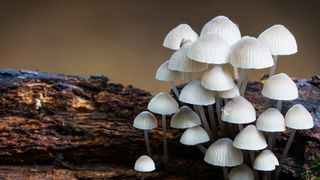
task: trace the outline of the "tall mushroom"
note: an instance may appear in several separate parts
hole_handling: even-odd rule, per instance
[[[139,114],[138,114],[134,120],[133,125],[135,128],[140,129],[144,131],[144,137],[146,145],[147,152],[150,157],[151,155],[151,151],[148,134],[148,130],[151,130],[157,127],[157,120],[155,116],[151,113],[147,111],[144,111]]]
[[[179,98],[180,101],[186,103],[194,105],[195,109],[198,109],[202,122],[203,125],[212,140],[213,137],[212,133],[211,131],[204,111],[203,106],[211,105],[215,103],[215,98],[213,92],[210,91],[206,89],[201,86],[200,81],[196,80],[194,80],[190,82],[181,90],[181,94]],[[214,133],[216,133],[216,128],[214,120],[210,119],[213,132]]]
[[[271,54],[267,48],[259,41],[255,38],[254,37],[244,36],[236,43],[232,46],[230,55],[229,56],[230,64],[235,67],[240,68],[240,77],[238,82],[238,86],[240,90],[240,95],[243,95],[245,91],[247,85],[248,75],[250,69],[262,69],[271,67],[274,64],[273,61]]]
[[[219,166],[223,168],[224,179],[227,180],[228,178],[228,167],[232,167],[237,166],[243,163],[243,155],[241,151],[241,150],[235,148],[231,139],[227,138],[223,138],[219,139],[209,147],[205,154],[204,161],[210,164],[215,166]]]
[[[193,42],[197,40],[198,39],[198,35],[197,34],[189,25],[185,24],[180,24],[169,32],[166,36],[163,43],[163,46],[170,49],[177,50],[185,43],[189,42]]]
[[[287,112],[285,116],[285,121],[286,127],[290,128],[291,132],[288,140],[281,156],[280,161],[280,165],[277,169],[274,175],[274,179],[277,180],[279,174],[281,169],[281,167],[286,157],[294,138],[297,129],[298,130],[302,130],[311,129],[314,125],[312,116],[308,110],[302,105],[301,104],[297,104],[293,106],[292,106]]]
[[[169,60],[160,65],[156,73],[156,78],[157,80],[171,82],[171,85],[173,90],[176,97],[179,98],[179,93],[176,87],[175,82],[176,81],[182,80],[184,78],[184,74],[178,71],[175,71],[168,68],[169,64]]]
[[[295,38],[292,34],[285,26],[278,24],[267,29],[260,34],[258,38],[270,51],[273,56],[274,62],[274,66],[272,66],[270,70],[269,77],[273,76],[275,73],[275,71],[277,63],[278,55],[289,55],[294,54],[298,51],[296,39]]]
[[[228,176],[229,178],[229,180],[254,180],[254,176],[253,172],[246,164],[242,164],[242,165],[235,167],[231,170]]]
[[[284,73],[280,73],[268,78],[268,79],[265,83],[262,90],[262,95],[270,99],[277,100],[277,108],[281,113],[282,101],[286,100],[287,101],[293,100],[298,98],[298,89],[296,85],[293,81],[288,75]]]
[[[256,158],[253,165],[253,168],[260,171],[264,171],[263,178],[263,180],[268,180],[268,175],[271,173],[267,173],[276,169],[276,166],[279,166],[279,163],[277,158],[272,151],[268,150],[265,150],[261,152]]]
[[[174,98],[172,98],[169,94],[164,92],[160,92],[160,93],[153,97],[150,101],[147,108],[152,112],[154,113],[161,114],[162,116],[162,120],[163,138],[164,158],[165,165],[167,168],[168,160],[168,151],[167,146],[166,127],[166,115],[170,115],[175,113],[179,111],[179,107],[177,102],[176,102]]]
[[[201,144],[209,141],[210,139],[207,132],[202,128],[199,126],[193,126],[195,127],[188,128],[182,135],[180,139],[180,143],[184,144],[185,145],[192,146],[196,145],[200,150],[200,151],[204,153],[206,152],[206,148],[202,145]]]
[[[148,156],[147,155],[143,155],[139,157],[136,161],[134,166],[134,170],[140,172],[144,173],[154,171],[155,169],[155,164],[153,160]],[[142,175],[141,180],[144,180],[144,176],[143,177]]]

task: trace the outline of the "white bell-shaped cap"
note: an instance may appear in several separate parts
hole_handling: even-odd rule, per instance
[[[229,90],[221,91],[218,92],[218,96],[221,98],[230,99],[228,98],[233,98],[239,96],[240,96],[240,94],[239,89],[235,83],[234,82],[233,88]]]
[[[240,40],[232,46],[230,55],[229,56],[230,64],[235,67],[239,68],[248,69],[261,69],[271,67],[274,65],[274,62],[271,54],[269,50],[259,41],[255,38],[253,37],[245,36]]]
[[[182,106],[178,112],[172,116],[170,127],[175,128],[181,129],[190,128],[196,126],[201,125],[201,121],[200,118],[197,113],[195,113],[192,109],[187,106]]]
[[[254,125],[247,125],[243,130],[238,133],[234,140],[233,146],[236,147],[236,148],[244,150],[258,150],[265,149],[267,146],[267,144],[264,136],[262,132],[258,131]]]
[[[168,115],[173,114],[179,111],[179,107],[178,104],[175,99],[171,97],[168,93],[164,92],[160,92],[160,93],[153,97],[150,101],[147,108],[152,112],[163,115]]]
[[[184,144],[185,145],[189,145],[191,146],[204,143],[209,141],[210,139],[207,133],[203,128],[199,126],[194,126],[196,127],[187,128],[189,129],[185,130],[180,139],[180,143]]]
[[[184,74],[182,72],[176,71],[169,69],[169,60],[167,60],[167,61],[160,65],[158,69],[157,70],[156,75],[156,79],[162,81],[175,81],[182,80],[184,78]]]
[[[215,99],[214,94],[213,92],[206,89],[202,87],[200,81],[198,80],[194,80],[190,82],[181,90],[181,92],[179,98],[179,100],[185,103],[197,105],[208,105],[213,104],[215,103]]]
[[[239,29],[236,24],[231,21],[228,17],[222,16],[217,16],[210,21],[205,24],[201,31],[200,37],[201,37],[209,33],[215,33],[217,34],[225,40],[229,45],[233,45],[236,42],[241,39],[241,34]]]
[[[266,132],[281,132],[285,131],[285,121],[283,116],[280,111],[274,108],[269,108],[261,114],[258,118],[256,122],[256,126],[258,130]]]
[[[151,113],[148,111],[144,111],[139,114],[138,114],[134,120],[133,125],[135,128],[145,130],[149,130],[153,129],[157,127],[157,120],[155,116]]]
[[[209,64],[225,64],[229,62],[228,58],[228,54],[230,53],[231,48],[228,44],[228,43],[224,41],[221,37],[214,33],[210,33],[200,38],[191,45],[188,52],[188,57],[196,61]]]
[[[197,34],[189,25],[185,24],[180,24],[169,32],[166,36],[163,43],[163,46],[170,49],[177,50],[185,43],[189,42],[193,42],[197,40],[198,39],[198,35]]]
[[[139,157],[136,161],[134,166],[134,170],[138,171],[139,172],[150,172],[155,170],[155,164],[153,160],[148,156],[147,155],[143,155]]]
[[[228,101],[226,105],[223,108],[221,117],[222,121],[223,121],[236,124],[245,124],[250,123],[256,120],[256,112],[253,105],[247,100],[245,98],[241,96],[238,96]]]
[[[260,40],[270,51],[272,55],[290,55],[295,53],[298,51],[297,44],[296,40],[292,33],[284,26],[279,24],[277,24],[267,29],[259,35],[258,40]]]
[[[239,165],[243,163],[243,155],[241,150],[235,148],[231,139],[227,138],[222,138],[220,139],[219,139],[210,146],[207,150],[205,154],[204,161],[208,163],[216,166],[227,167],[233,167]]]
[[[242,165],[235,167],[231,170],[228,176],[229,178],[229,180],[254,180],[254,174],[252,170],[245,164],[242,164]]]
[[[172,70],[184,72],[200,72],[205,70],[208,69],[208,64],[203,63],[192,60],[187,56],[188,51],[192,43],[186,43],[178,50],[173,53],[170,59],[169,64],[169,68]]]
[[[234,82],[231,75],[226,71],[225,72],[221,66],[214,66],[212,69],[208,70],[203,74],[201,82],[201,85],[205,88],[209,90],[216,91],[223,91],[232,89],[234,86]]]
[[[253,168],[260,171],[271,171],[275,170],[276,166],[280,165],[277,158],[272,151],[268,150],[264,150],[255,158]]]
[[[281,73],[270,77],[265,83],[262,90],[262,95],[270,99],[281,100],[293,100],[298,98],[298,89],[296,85],[292,79],[286,74],[285,73]]]
[[[286,127],[293,129],[301,130],[306,129],[311,129],[314,125],[313,119],[311,114],[310,113],[304,106],[300,104],[297,104],[293,106],[286,112],[285,119]]]

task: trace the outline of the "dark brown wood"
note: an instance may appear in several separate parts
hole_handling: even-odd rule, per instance
[[[104,75],[84,76],[77,76],[58,74],[43,73],[35,71],[17,71],[6,69],[0,72],[0,179],[81,179],[133,179],[140,178],[141,174],[134,172],[133,167],[135,160],[141,155],[146,154],[143,132],[133,128],[132,121],[137,114],[146,109],[147,104],[151,97],[150,93],[133,87],[110,82]],[[169,162],[170,166],[167,172],[163,171],[161,128],[160,123],[158,128],[150,132],[150,140],[152,153],[157,167],[157,171],[144,175],[148,178],[158,179],[162,178],[173,179],[205,179],[209,178],[224,179],[221,169],[206,164],[203,160],[203,155],[197,148],[184,146],[179,143],[180,131],[169,128],[168,133]],[[315,115],[316,127],[312,130],[298,133],[293,145],[295,148],[289,152],[289,157],[282,173],[282,177],[291,178],[297,178],[303,168],[308,168],[309,157],[319,154],[319,132],[320,94],[318,86],[319,81],[306,79],[296,81],[300,88],[300,98],[295,102],[303,103]],[[272,101],[267,100],[260,95],[261,83],[249,83],[247,97],[255,106],[259,113],[268,107],[276,105]],[[277,153],[281,153],[281,148],[285,142],[287,134],[283,135],[278,144]],[[292,103],[284,102],[283,113],[289,108]]]

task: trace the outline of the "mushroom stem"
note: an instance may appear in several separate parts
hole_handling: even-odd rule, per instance
[[[238,124],[239,132],[243,130],[243,124]]]
[[[282,105],[282,100],[278,100],[277,103],[276,109],[277,108],[281,113]]]
[[[224,135],[225,133],[225,128],[223,122],[221,120],[221,98],[217,96],[216,99],[216,111],[218,119],[219,127],[220,127],[221,135]]]
[[[207,149],[201,144],[197,144],[197,148],[204,154],[206,153]]]
[[[218,139],[219,136],[217,132],[217,125],[215,119],[213,108],[213,105],[209,105],[208,108],[209,119],[211,127],[212,132],[215,139]]]
[[[292,129],[288,140],[287,142],[284,150],[279,161],[279,165],[276,170],[274,174],[274,175],[273,179],[276,180],[277,180],[281,169],[281,167],[286,157],[292,143],[295,135],[296,131],[295,129]]]
[[[213,136],[209,127],[209,125],[207,121],[206,116],[204,112],[203,106],[199,105],[197,105],[197,107],[199,111],[200,116],[202,121],[202,123],[209,136],[211,140],[213,140]]]
[[[144,137],[146,145],[147,154],[151,157],[152,156],[151,151],[150,145],[149,141],[148,132],[147,130],[144,130]]]
[[[177,90],[176,85],[174,81],[171,81],[171,85],[174,93],[177,98],[179,98],[179,91]]]
[[[167,169],[168,161],[168,153],[167,144],[166,129],[166,115],[162,115],[162,122],[163,138],[163,144],[164,156],[164,160],[165,166]]]
[[[226,180],[228,180],[228,168],[226,167],[221,167],[223,168],[223,172],[224,178]]]
[[[247,86],[248,80],[248,78],[249,70],[245,69],[243,69],[243,77],[244,75],[240,90],[240,95],[243,96],[245,92]]]
[[[270,69],[269,77],[273,76],[275,73],[277,62],[278,56],[276,55],[271,56],[273,57],[274,64]]]
[[[238,80],[239,78],[239,72],[237,67],[233,67],[234,77],[234,79]]]
[[[274,137],[272,132],[269,132],[268,135],[268,144],[269,142],[268,146],[269,150],[271,150],[272,152],[273,147],[273,143],[274,143],[273,139]]]
[[[190,83],[193,79],[193,72],[189,72],[189,81]]]
[[[244,77],[243,74],[243,69],[239,68],[239,78],[237,84],[238,88],[240,88]]]
[[[145,178],[143,174],[141,177],[141,180],[144,180]]]
[[[263,172],[263,180],[268,180],[269,179],[268,176],[270,172]]]
[[[224,98],[224,104],[227,104],[228,100],[228,98]]]
[[[255,158],[255,156],[254,151],[250,151],[249,149],[249,154],[252,167],[253,166]],[[258,174],[256,170],[252,171],[254,172],[254,176],[255,178],[253,179],[258,180],[259,180],[259,178]]]

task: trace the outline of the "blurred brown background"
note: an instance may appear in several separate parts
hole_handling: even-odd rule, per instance
[[[301,1],[257,1],[253,0],[237,1],[189,1],[185,0],[181,1],[121,0],[73,0],[23,0],[19,1],[14,0],[0,1],[0,68],[31,69],[52,72],[79,74],[91,74],[102,73],[107,75],[114,81],[132,85],[149,90],[154,93],[168,88],[167,83],[154,81],[155,71],[162,62],[170,57],[171,51],[162,47],[162,41],[168,31],[180,23],[190,24],[198,33],[206,22],[218,15],[226,15],[235,22],[239,23],[242,35],[258,36],[263,30],[274,24],[280,23],[286,26],[294,35],[298,41],[299,52],[294,55],[280,57],[277,71],[285,72],[292,76],[303,77],[308,77],[320,71],[320,42],[319,7],[317,0]],[[264,71],[256,71],[251,74],[251,78],[258,78]]]

